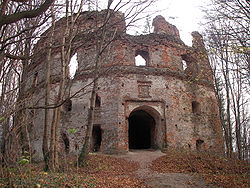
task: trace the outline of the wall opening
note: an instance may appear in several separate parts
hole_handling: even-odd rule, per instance
[[[135,54],[135,65],[138,66],[147,66],[149,61],[149,53],[147,51],[141,50],[137,50]]]
[[[199,139],[197,140],[196,141],[196,150],[199,151],[203,150],[204,148],[204,140]]]
[[[102,139],[102,130],[100,126],[101,125],[95,125],[93,126],[92,137],[92,151],[95,152],[101,151],[100,150]]]
[[[196,57],[191,54],[183,54],[182,56],[181,54],[182,62],[181,60],[182,66],[181,64],[183,72],[187,75],[186,76],[195,78],[199,72],[199,67],[197,63],[197,57]]]
[[[68,99],[66,99],[64,103],[63,107],[66,112],[72,111],[72,100]]]
[[[187,62],[184,60],[182,60],[182,66],[184,72],[187,68]]]
[[[69,70],[69,78],[72,79],[73,79],[76,73],[78,67],[77,54],[76,52],[71,58],[70,61],[69,66],[68,64]]]
[[[146,64],[146,61],[142,56],[138,55],[135,57],[135,62],[136,66],[146,66],[147,62]]]
[[[196,101],[192,101],[192,111],[193,113],[200,114],[200,103]]]
[[[132,112],[128,119],[129,123],[129,149],[148,149],[153,147],[154,143],[155,122],[154,118],[149,114],[146,112],[142,110],[138,110],[133,112]]]
[[[95,107],[100,107],[101,105],[101,97],[96,94],[95,103]]]
[[[65,134],[67,133],[63,133],[61,134],[64,145],[65,152],[68,153],[69,153],[69,151],[70,143],[67,135]]]

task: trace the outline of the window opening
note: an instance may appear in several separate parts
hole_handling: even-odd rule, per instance
[[[78,67],[77,54],[76,52],[71,58],[69,65],[69,78],[72,79],[73,79],[76,73]]]
[[[182,60],[182,66],[184,72],[187,68],[187,62],[184,60]]]
[[[192,112],[198,114],[200,113],[200,103],[199,103],[196,101],[192,101]]]
[[[93,152],[97,152],[100,151],[101,144],[102,140],[102,130],[100,126],[101,125],[95,125],[93,126],[92,137],[92,148]]]
[[[181,60],[183,72],[184,71],[189,67],[189,65],[193,64],[194,60],[189,54],[183,54],[182,56],[181,54],[182,62]]]
[[[100,107],[101,105],[101,97],[96,94],[95,105],[95,107]]]
[[[137,55],[135,58],[135,62],[136,66],[146,66],[146,61],[141,55]]]
[[[149,61],[149,53],[146,51],[141,50],[137,50],[135,54],[135,65],[138,66],[147,66]]]

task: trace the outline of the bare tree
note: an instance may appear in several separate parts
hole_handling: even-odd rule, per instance
[[[249,6],[249,2],[244,0],[222,1],[215,0],[210,7],[210,9],[206,10],[207,14],[207,26],[206,30],[207,46],[210,52],[210,58],[213,63],[214,73],[218,99],[219,100],[221,117],[224,133],[227,156],[232,157],[233,152],[237,150],[237,157],[240,159],[249,159],[250,156],[246,156],[249,143],[249,136],[245,132],[250,130],[249,119],[250,115],[248,109],[250,100],[249,96],[250,72],[249,61],[250,47],[249,30],[250,22],[249,15],[250,11]]]
[[[59,166],[58,161],[58,148],[60,124],[62,106],[68,98],[76,97],[77,93],[69,93],[70,83],[68,76],[68,66],[72,55],[81,45],[75,44],[79,32],[77,22],[79,16],[84,2],[70,1],[66,0],[62,9],[57,12],[54,11],[48,12],[48,16],[43,14],[51,7],[57,10],[57,6],[53,6],[54,1],[46,0],[41,2],[15,1],[4,1],[1,5],[0,25],[1,39],[0,53],[1,67],[1,104],[7,104],[2,106],[1,111],[2,141],[1,140],[2,155],[6,153],[7,139],[15,139],[17,143],[19,136],[22,141],[21,147],[23,151],[28,151],[32,155],[30,148],[29,133],[29,120],[31,120],[35,109],[44,109],[45,115],[44,120],[43,147],[43,153],[46,166],[52,170],[57,170]],[[88,33],[93,32],[91,36],[96,36],[95,42],[95,47],[96,53],[94,71],[94,78],[91,83],[81,88],[92,87],[91,92],[90,105],[88,115],[88,124],[82,150],[85,157],[89,150],[90,140],[92,135],[95,94],[98,83],[98,78],[104,70],[100,71],[101,65],[104,60],[103,53],[111,44],[116,37],[116,31],[112,31],[112,35],[108,35],[108,31],[115,25],[109,25],[109,21],[116,12],[121,11],[125,12],[127,23],[128,26],[140,19],[139,15],[156,0],[147,0],[145,1],[120,1],[116,2],[110,1],[107,4],[108,9],[101,21],[97,21],[94,31],[90,28],[86,28],[82,33]],[[45,92],[44,103],[42,106],[39,102],[31,104],[29,100],[29,96],[32,92],[27,92],[26,81],[31,74],[27,74],[28,68],[32,64],[31,60],[35,59],[38,51],[34,49],[34,43],[41,37],[50,42],[49,43],[46,53],[46,75],[44,80],[45,84]],[[52,83],[51,64],[55,51],[60,49],[61,64],[59,76],[60,80],[56,98],[51,102],[51,87]],[[65,26],[59,37],[54,37],[55,26],[58,18],[64,16]],[[99,10],[101,6],[98,1],[87,1],[88,5]],[[48,25],[52,25],[48,32],[42,35],[41,34]],[[6,103],[6,97],[10,95],[12,100],[7,101],[11,103]],[[86,40],[93,40],[93,38],[86,38]],[[15,146],[12,141],[10,147]],[[35,77],[33,83],[37,82]],[[10,137],[13,132],[14,137]],[[10,28],[14,26],[15,30]],[[81,156],[78,161],[81,161]],[[59,47],[57,42],[59,41]]]
[[[26,8],[28,9],[19,11],[17,8],[16,11],[11,10],[11,11],[8,10],[8,6],[10,2],[13,3],[18,3],[22,5],[20,6],[25,5],[23,4],[29,1],[27,0],[20,1],[16,0],[10,0],[12,1],[7,0],[3,0],[1,1],[0,12],[0,28],[1,28],[6,25],[17,22],[20,20],[27,18],[33,18],[38,16],[42,14],[53,4],[55,0],[46,0],[42,3],[40,4],[39,2],[35,7],[37,8],[32,8],[33,6],[28,7]]]
[[[19,150],[30,152],[29,132],[30,120],[27,115],[32,116],[32,111],[24,110],[27,97],[25,91],[27,75],[27,69],[31,61],[32,51],[34,42],[43,28],[41,26],[49,19],[45,16],[35,13],[37,11],[42,11],[38,8],[30,17],[30,11],[40,3],[38,2],[28,1],[2,1],[0,8],[0,56],[1,76],[0,83],[2,88],[0,92],[1,94],[1,111],[0,116],[2,120],[1,122],[0,129],[2,128],[1,143],[2,162],[7,163],[11,161],[15,161],[19,156]],[[29,17],[33,19],[25,19]]]
[[[118,35],[116,30],[110,32],[110,28],[112,28],[112,24],[110,25],[108,24],[111,17],[123,8],[129,5],[129,8],[125,9],[125,13],[128,12],[124,19],[128,21],[127,27],[142,17],[138,16],[143,13],[146,8],[147,8],[155,2],[154,0],[147,0],[145,1],[140,1],[133,3],[130,1],[125,2],[120,1],[118,2],[108,1],[106,12],[104,16],[103,23],[99,27],[98,32],[99,32],[95,41],[95,47],[96,53],[94,63],[94,68],[93,73],[94,71],[93,83],[90,100],[90,105],[88,113],[87,127],[86,134],[84,138],[83,143],[78,160],[78,164],[81,166],[85,164],[86,157],[90,151],[90,146],[94,120],[94,110],[96,98],[96,91],[98,87],[98,79],[100,75],[100,70],[105,59],[103,59],[103,53],[106,49],[112,45],[112,43]],[[109,9],[114,6],[113,10]],[[109,53],[104,55],[109,56]]]

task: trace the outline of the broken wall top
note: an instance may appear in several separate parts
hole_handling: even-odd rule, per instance
[[[71,50],[72,55],[79,49],[87,50],[95,47],[94,45],[103,38],[103,34],[106,37],[104,42],[111,45],[116,41],[120,44],[115,48],[125,48],[126,45],[129,48],[130,52],[136,54],[136,50],[150,50],[151,47],[160,48],[166,46],[165,50],[171,49],[170,54],[174,51],[173,55],[178,56],[187,62],[188,66],[192,68],[192,75],[196,76],[199,74],[200,78],[209,80],[212,82],[211,70],[205,49],[202,37],[198,32],[192,33],[193,37],[193,47],[186,46],[180,38],[178,29],[173,25],[167,22],[163,16],[156,16],[153,21],[154,32],[146,35],[141,35],[135,36],[126,34],[126,25],[124,15],[123,13],[112,11],[114,10],[104,10],[99,12],[95,11],[81,13],[75,23],[72,27],[69,34],[71,34],[72,38],[66,36],[66,44],[70,43],[72,48]],[[36,50],[36,54],[33,60],[34,64],[30,66],[30,70],[34,69],[39,64],[44,62],[44,58],[48,52],[49,38],[52,29],[50,28],[42,35],[42,39],[37,43]],[[66,18],[63,18],[56,22],[53,43],[52,54],[60,54],[62,41],[65,31]],[[161,67],[168,66],[169,62],[163,62],[165,66],[159,65]],[[113,60],[115,64],[122,62]],[[72,23],[69,18],[68,25]],[[148,52],[150,55],[155,52]],[[76,14],[72,16],[75,18]],[[88,54],[84,55],[88,57]],[[167,58],[166,61],[170,61]],[[112,66],[112,63],[108,64]],[[177,71],[179,69],[173,69]]]
[[[154,27],[154,33],[160,34],[164,34],[171,35],[179,39],[180,39],[179,30],[176,28],[177,27],[167,22],[163,16],[159,15],[157,16],[153,19],[153,23],[152,24]]]

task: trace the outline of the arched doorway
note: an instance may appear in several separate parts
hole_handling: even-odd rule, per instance
[[[153,147],[155,144],[155,124],[156,126],[155,120],[150,114],[143,110],[136,110],[131,113],[128,120],[129,122],[129,149],[146,149],[153,148]]]

